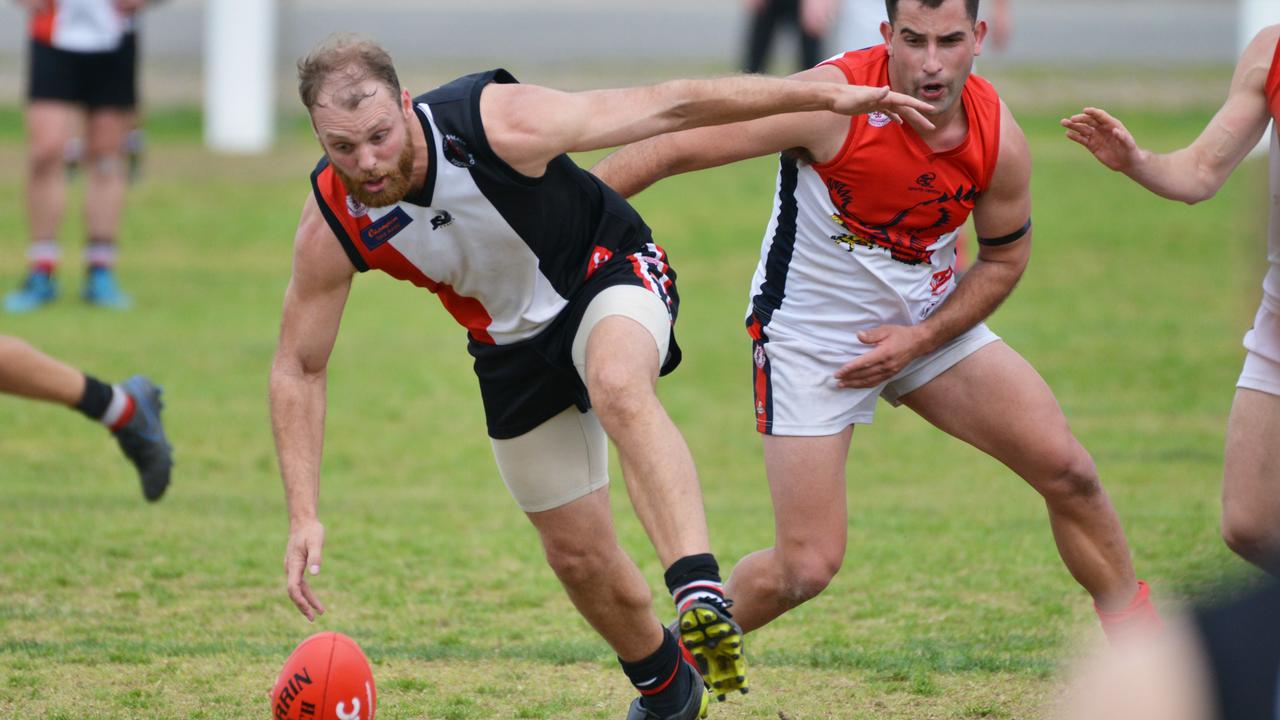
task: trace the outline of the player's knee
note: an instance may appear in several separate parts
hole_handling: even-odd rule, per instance
[[[795,606],[815,597],[825,590],[841,567],[843,559],[843,552],[808,553],[787,563],[784,575],[786,585],[783,591],[784,599],[788,605]]]
[[[647,379],[636,375],[624,367],[606,366],[588,371],[588,391],[592,405],[600,419],[607,426],[618,423],[624,423],[640,416],[653,398],[653,390]]]
[[[1096,465],[1087,451],[1075,443],[1073,448],[1048,459],[1044,477],[1037,486],[1041,493],[1048,501],[1089,499],[1097,496],[1102,490]]]
[[[36,176],[63,172],[64,148],[59,144],[48,142],[32,142],[28,149],[28,160],[31,173]]]
[[[588,538],[571,538],[552,540],[544,539],[544,551],[547,562],[561,582],[568,587],[584,587],[597,581],[604,573],[608,565],[607,554],[599,548],[597,543],[587,542]]]
[[[1239,556],[1256,564],[1261,564],[1274,557],[1280,549],[1280,532],[1275,518],[1267,518],[1243,508],[1224,507],[1221,529],[1222,537],[1229,548]]]
[[[87,167],[92,174],[99,177],[106,177],[123,176],[125,167],[125,159],[117,149],[107,152],[91,153]]]

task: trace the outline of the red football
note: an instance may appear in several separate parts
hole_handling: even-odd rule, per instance
[[[342,633],[329,631],[316,634],[303,641],[289,657],[279,675],[271,694],[273,720],[373,720],[376,706],[376,692],[371,669],[366,657],[356,642]]]

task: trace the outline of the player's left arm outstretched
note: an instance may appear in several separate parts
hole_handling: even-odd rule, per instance
[[[1025,269],[1030,256],[1030,155],[1025,136],[1006,106],[1001,103],[1001,135],[998,159],[991,183],[976,204],[973,215],[979,242],[977,258],[950,296],[924,321],[915,325],[884,325],[857,333],[859,340],[875,347],[839,369],[835,375],[839,387],[872,387],[893,377],[915,358],[932,351],[987,318],[1011,292]]]
[[[1259,31],[1245,50],[1234,72],[1227,100],[1195,141],[1186,147],[1169,153],[1157,153],[1141,148],[1123,123],[1102,109],[1091,107],[1059,122],[1066,130],[1066,137],[1086,148],[1106,167],[1123,173],[1157,195],[1191,204],[1213,197],[1236,167],[1258,143],[1270,120],[1265,89],[1267,76],[1280,32],[1280,24]]]

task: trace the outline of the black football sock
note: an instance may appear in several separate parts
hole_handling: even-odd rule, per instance
[[[659,648],[650,656],[635,662],[619,661],[626,675],[642,696],[641,703],[650,711],[661,716],[671,715],[683,708],[689,697],[691,676],[682,669],[683,662],[677,640],[667,629],[663,627],[663,641]]]
[[[698,601],[709,601],[727,610],[728,605],[725,601],[723,587],[717,562],[712,554],[705,553],[682,557],[671,565],[665,572],[666,585],[671,593],[678,613],[682,612],[692,603]]]

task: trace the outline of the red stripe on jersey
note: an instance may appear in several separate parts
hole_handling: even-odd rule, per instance
[[[331,165],[324,168],[317,178],[317,184],[332,213],[345,230],[350,241],[365,260],[371,267],[370,255],[360,241],[361,231],[371,223],[366,214],[355,218],[348,209],[347,202],[348,195],[345,187]]]
[[[1280,40],[1278,40],[1277,45],[1274,51],[1265,87],[1268,108],[1273,119],[1280,122]]]
[[[53,40],[53,33],[55,22],[56,10],[52,5],[49,9],[39,12],[33,14],[31,19],[30,28],[31,38],[46,45],[51,45]]]
[[[372,252],[361,251],[368,259],[370,267],[379,269],[396,278],[426,289],[438,296],[446,309],[458,323],[466,327],[475,340],[487,344],[496,344],[487,330],[493,319],[478,299],[458,294],[451,286],[432,280],[406,258],[390,243],[385,243]]]
[[[763,329],[758,318],[753,317],[747,328],[747,332],[753,341],[753,390],[757,429],[759,433],[765,434],[769,432],[771,424],[771,389],[768,371],[768,360],[764,345]]]

